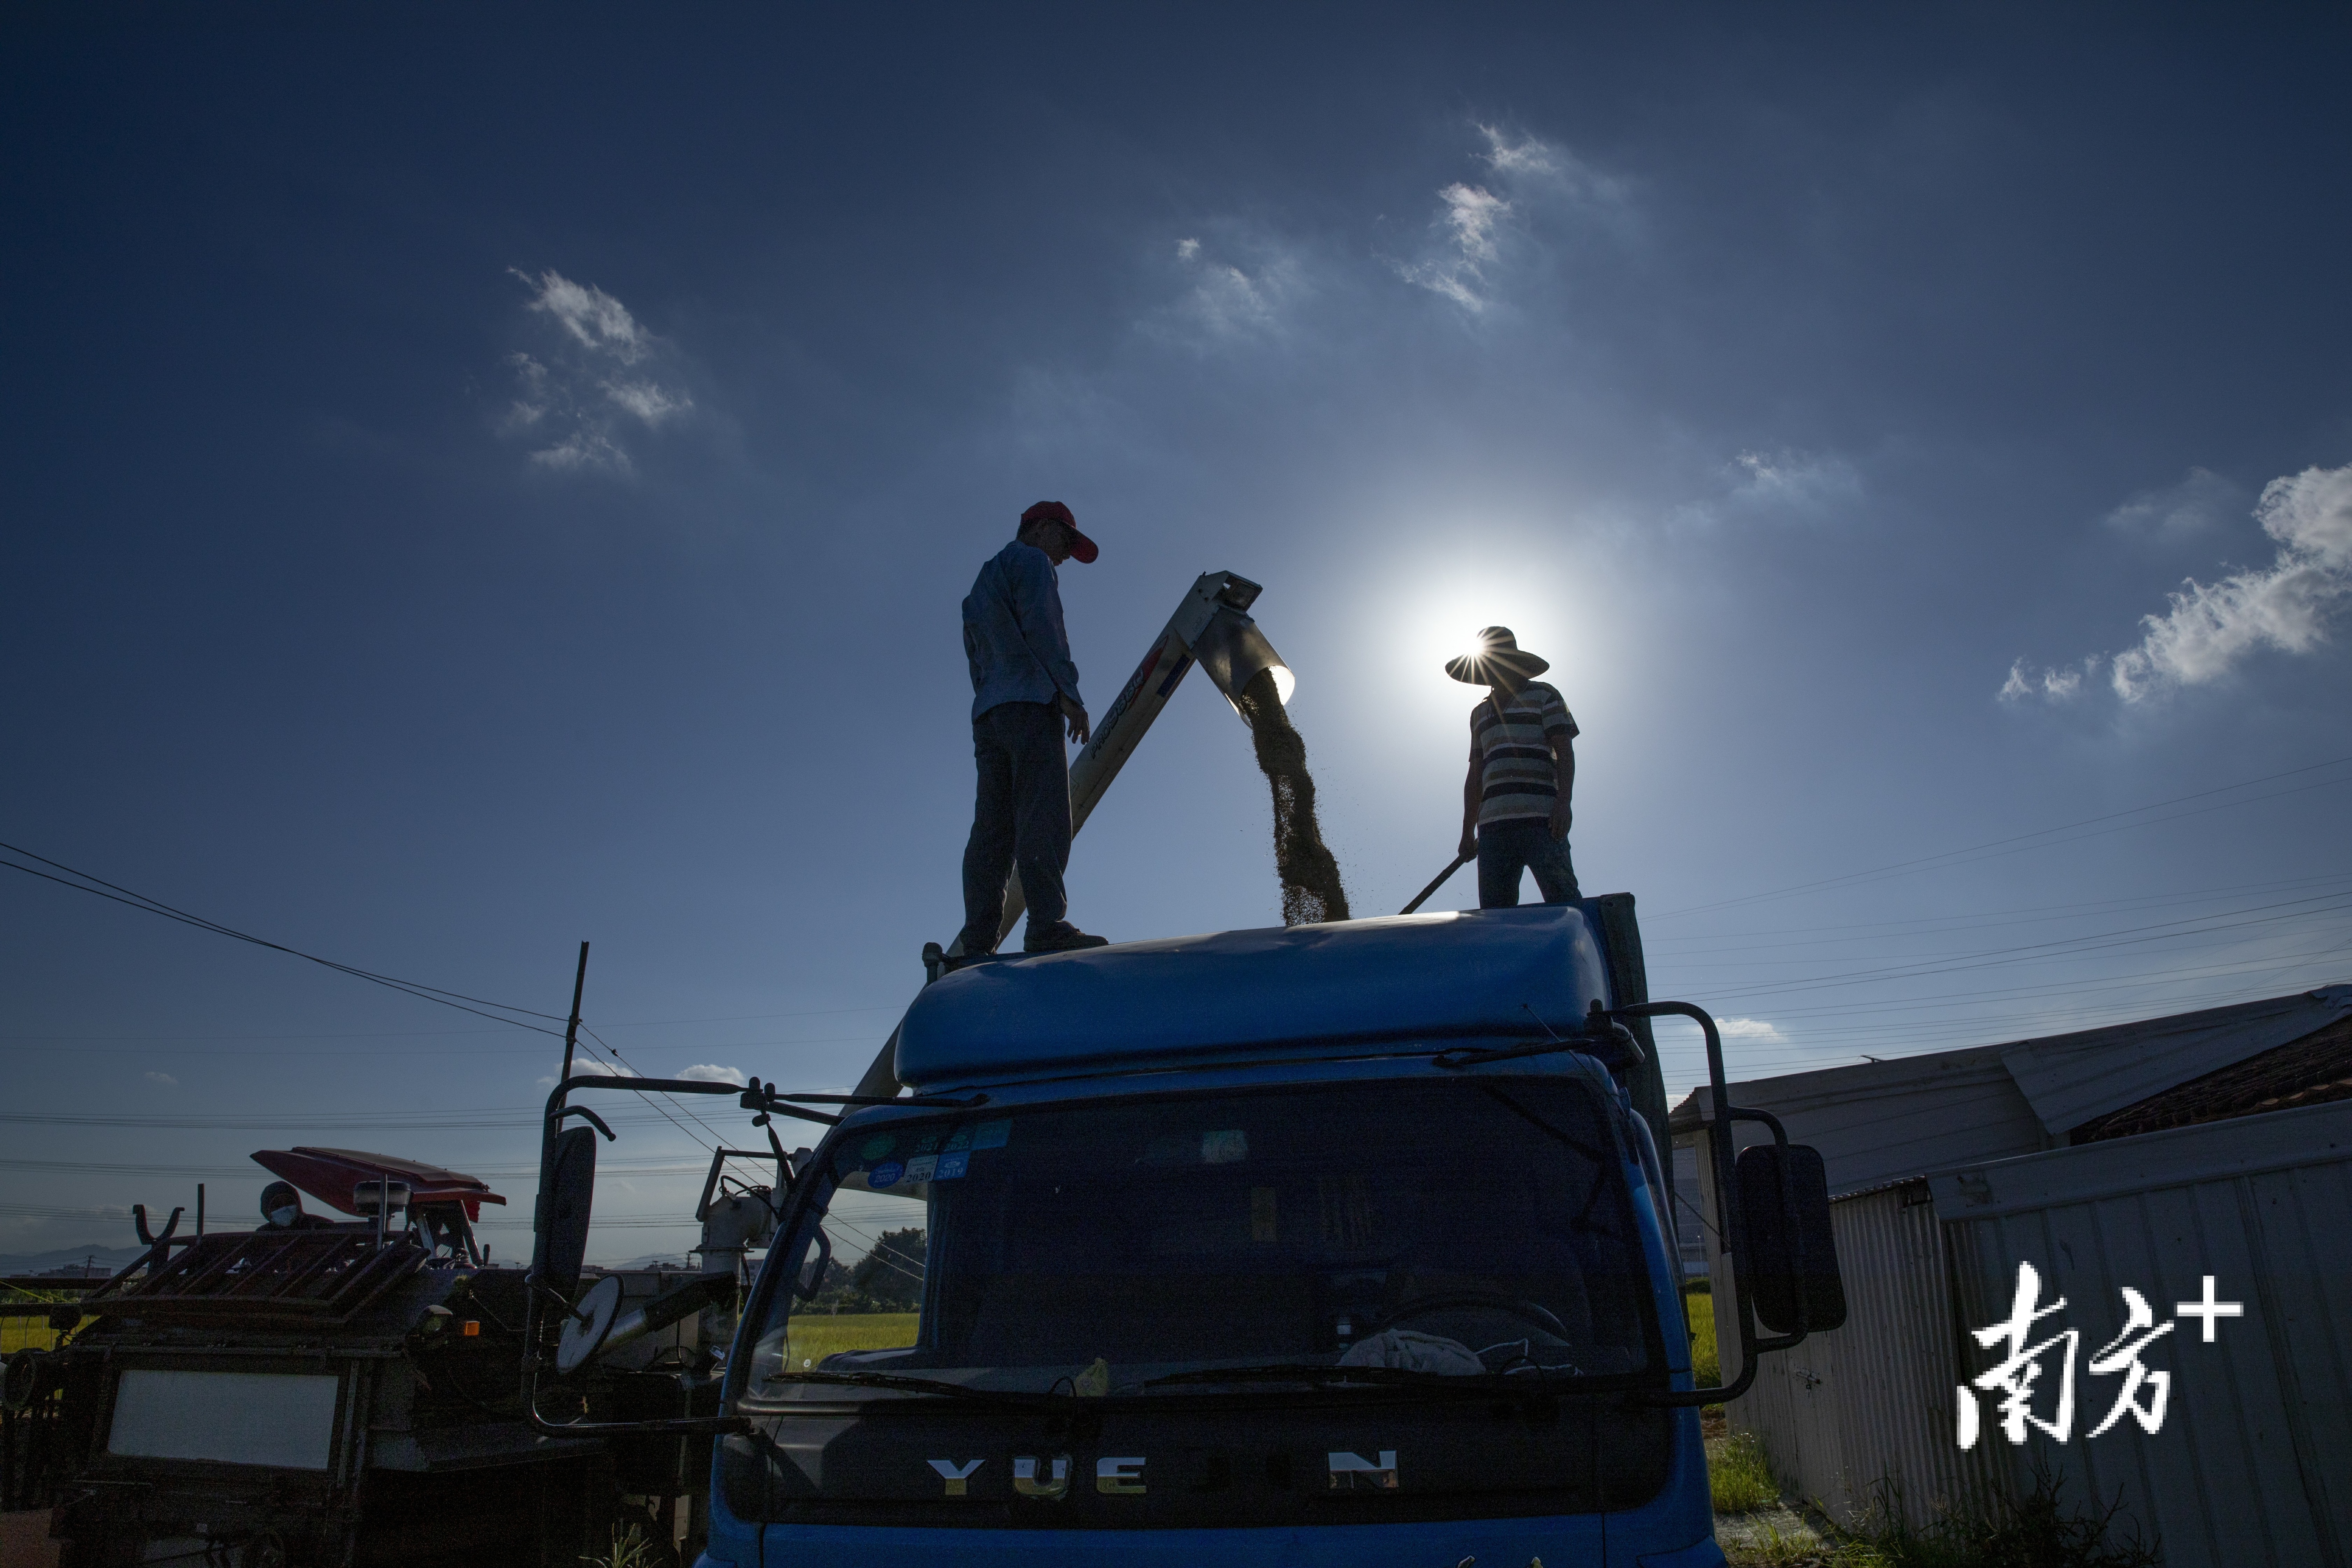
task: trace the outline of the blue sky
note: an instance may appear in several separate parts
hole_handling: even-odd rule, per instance
[[[1076,659],[1098,710],[1200,571],[1256,579],[1358,910],[1396,909],[1452,852],[1468,698],[1437,666],[1490,621],[1544,655],[1582,727],[1574,853],[1587,889],[1638,894],[1656,988],[1720,1012],[1750,1073],[2025,1036],[2352,978],[2352,675],[2340,614],[2352,577],[2352,343],[2341,20],[2164,16],[2145,8],[1286,8],[521,15],[338,26],[214,10],[205,27],[12,24],[0,103],[5,257],[0,839],[309,952],[557,1014],[586,937],[590,1022],[646,1072],[722,1066],[814,1089],[853,1080],[919,980],[919,947],[953,933],[971,779],[956,601],[1031,500],[1067,500],[1104,553],[1062,573]],[[11,873],[0,889],[0,1041],[9,1093],[0,1161],[0,1253],[128,1238],[121,1206],[209,1201],[242,1222],[263,1180],[248,1151],[309,1142],[406,1152],[484,1173],[527,1205],[531,1116],[555,1044]],[[1073,918],[1118,939],[1276,921],[1265,795],[1234,715],[1198,680],[1183,689],[1076,845]],[[604,1257],[685,1245],[698,1143],[647,1112],[610,1153]]]

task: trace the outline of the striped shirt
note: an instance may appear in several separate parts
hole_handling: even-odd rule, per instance
[[[1478,821],[1480,826],[1528,817],[1549,818],[1558,795],[1554,760],[1554,745],[1566,746],[1580,731],[1557,689],[1546,683],[1531,680],[1514,697],[1504,700],[1499,711],[1495,697],[1478,704],[1471,715],[1471,760],[1482,765],[1482,790]]]

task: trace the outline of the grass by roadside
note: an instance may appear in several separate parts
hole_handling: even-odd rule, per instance
[[[2160,1559],[2158,1548],[2116,1528],[2116,1506],[2084,1510],[2062,1500],[2050,1476],[2038,1472],[2025,1493],[1991,1500],[1970,1511],[1944,1514],[1921,1530],[1903,1525],[1900,1500],[1883,1489],[1866,1516],[1840,1525],[1824,1515],[1817,1501],[1798,1501],[1783,1492],[1761,1445],[1751,1434],[1730,1434],[1718,1406],[1703,1415],[1717,1542],[1733,1568],[2154,1568]]]
[[[1711,1292],[1698,1290],[1685,1295],[1683,1300],[1692,1338],[1691,1352],[1695,1383],[1702,1387],[1721,1383],[1719,1357],[1715,1329],[1715,1316]]]

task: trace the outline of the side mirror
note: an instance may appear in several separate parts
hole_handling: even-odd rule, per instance
[[[543,1168],[534,1226],[534,1253],[530,1275],[538,1284],[570,1303],[578,1290],[588,1239],[594,1180],[596,1134],[587,1127],[574,1127],[555,1136]]]
[[[632,1310],[622,1312],[622,1282],[616,1276],[606,1276],[590,1287],[562,1327],[556,1355],[557,1373],[568,1376],[602,1353],[666,1329],[709,1306],[731,1306],[737,1291],[733,1274],[705,1277],[673,1289]]]
[[[1834,1247],[1824,1164],[1817,1149],[1802,1145],[1759,1144],[1741,1152],[1737,1160],[1738,1195],[1752,1265],[1746,1277],[1757,1319],[1775,1333],[1817,1332],[1836,1329],[1845,1321],[1847,1308]]]

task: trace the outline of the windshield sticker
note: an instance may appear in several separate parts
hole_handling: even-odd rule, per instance
[[[938,1151],[941,1136],[937,1131],[921,1135],[914,1144],[913,1152],[917,1154],[930,1154]]]
[[[905,1165],[899,1162],[888,1161],[872,1167],[867,1173],[867,1184],[870,1189],[879,1190],[890,1187],[898,1183],[906,1171]]]
[[[945,1146],[946,1151],[951,1152],[961,1151],[969,1151],[972,1146],[972,1128],[963,1127],[958,1129],[950,1139]]]
[[[939,1157],[931,1154],[921,1154],[908,1161],[906,1165],[905,1177],[909,1184],[918,1184],[931,1181]]]
[[[1008,1143],[1012,1121],[1007,1119],[979,1123],[973,1128],[971,1147],[974,1151],[1005,1147]]]
[[[1248,1157],[1247,1133],[1244,1130],[1205,1131],[1202,1136],[1202,1160],[1203,1163],[1213,1164],[1241,1162]]]
[[[970,1156],[965,1151],[943,1153],[938,1157],[931,1180],[944,1180],[961,1178],[967,1174]]]
[[[867,1162],[877,1161],[895,1150],[897,1141],[894,1135],[881,1134],[867,1139],[860,1145],[859,1153],[861,1160]]]

